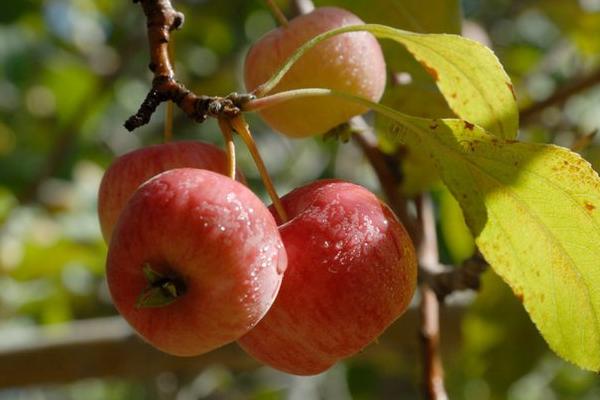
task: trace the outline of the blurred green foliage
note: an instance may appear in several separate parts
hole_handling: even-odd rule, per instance
[[[121,125],[138,108],[150,85],[144,18],[139,6],[126,1],[100,0],[22,0],[3,3],[0,20],[0,339],[7,344],[16,339],[20,328],[115,314],[102,275],[106,250],[96,221],[96,193],[103,171],[116,155],[161,140],[163,111],[156,112],[150,124],[130,135]],[[423,2],[415,0],[321,0],[318,5],[343,5],[368,21],[387,24],[409,30],[462,33],[492,46],[513,80],[522,107],[550,96],[557,87],[599,67],[600,0],[476,0]],[[552,356],[510,290],[490,271],[478,296],[458,295],[449,300],[465,309],[460,340],[444,355],[451,399],[600,399],[600,383],[595,375],[578,370]],[[418,358],[400,354],[380,363],[351,360],[318,377],[297,378],[266,369],[236,375],[221,367],[208,368],[192,379],[177,381],[177,398],[329,399],[418,398]],[[276,25],[262,0],[181,0],[173,3],[186,15],[185,27],[174,35],[177,77],[198,93],[221,95],[244,89],[240,75],[242,59],[251,43]],[[309,180],[335,176],[378,190],[375,176],[355,145],[313,139],[290,141],[274,133],[255,116],[249,118],[259,145],[280,192],[284,193]],[[563,106],[551,106],[520,130],[523,140],[553,142],[567,147],[581,136],[600,128],[600,86],[571,97]],[[384,102],[411,114],[427,116],[451,115],[430,79],[399,46],[384,44],[392,77]],[[162,376],[152,381],[88,380],[65,386],[0,391],[0,399],[27,398],[117,399],[161,398],[161,384],[174,386],[172,377]],[[460,212],[442,188],[438,193],[441,244],[446,262],[458,262],[472,251],[472,240],[460,224]],[[176,139],[194,138],[222,144],[214,120],[198,126],[176,112]],[[414,192],[434,184],[435,178],[419,160],[405,163],[407,190]],[[238,159],[253,189],[265,197],[250,156],[240,145]],[[600,165],[600,142],[597,138],[582,153],[598,169]],[[277,2],[288,12],[288,2]]]

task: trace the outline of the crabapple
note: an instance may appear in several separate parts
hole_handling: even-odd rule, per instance
[[[111,239],[107,261],[107,282],[115,306],[122,315],[146,341],[164,352],[181,356],[197,355],[234,341],[250,330],[268,310],[277,294],[287,262],[286,254],[274,219],[265,205],[244,185],[227,177],[207,170],[184,168],[166,171],[143,184],[130,199],[119,218]]]
[[[363,187],[340,181],[325,180],[315,182],[292,192],[281,199],[290,219],[279,227],[288,257],[288,266],[277,298],[265,317],[248,333],[238,341],[242,348],[256,359],[279,370],[298,375],[310,375],[322,372],[339,360],[360,351],[376,338],[407,309],[416,287],[416,259],[414,247],[406,231],[389,208]]]
[[[207,143],[195,141],[183,141],[165,144],[155,145],[133,151],[122,156],[113,162],[104,175],[100,186],[98,200],[98,212],[102,233],[106,243],[110,242],[112,231],[123,208],[130,197],[141,184],[153,176],[170,169],[187,167],[211,170],[223,174],[227,174],[227,158],[225,153],[217,147]],[[243,177],[238,173],[238,180],[243,181]]]
[[[382,51],[375,37],[366,32],[351,32],[332,37],[306,52],[293,66],[274,89],[272,93],[303,88],[328,88],[352,94],[377,102],[383,94],[386,83],[386,67]],[[317,35],[336,28],[364,23],[358,17],[343,9],[332,7],[323,7],[291,20],[288,26],[278,28],[266,34],[250,49],[245,61],[244,72],[245,82],[247,90],[253,90],[268,80],[283,64],[292,53],[303,44]],[[354,116],[366,112],[366,108],[343,99],[328,96],[321,98],[308,98],[296,99],[261,110],[260,114],[271,127],[290,137],[303,137],[324,133]]]

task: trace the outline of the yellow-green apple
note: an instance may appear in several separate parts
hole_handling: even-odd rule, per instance
[[[332,37],[306,52],[293,66],[274,89],[273,93],[302,88],[328,88],[352,94],[377,102],[383,94],[386,83],[386,67],[382,51],[375,37],[366,32],[351,32]],[[323,7],[291,20],[287,26],[277,28],[259,39],[249,51],[245,60],[244,71],[245,82],[247,90],[253,90],[268,80],[301,45],[321,33],[344,26],[364,24],[359,18],[348,11],[333,7]],[[291,100],[262,110],[260,114],[271,127],[290,137],[303,137],[324,133],[354,116],[366,112],[368,108],[342,99],[329,96],[321,98],[304,98]]]
[[[340,181],[318,181],[294,191],[283,197],[282,202],[291,220],[279,226],[288,257],[288,265],[278,297],[265,317],[248,333],[238,341],[242,348],[256,359],[279,370],[298,375],[310,375],[322,372],[341,359],[352,355],[366,347],[406,310],[416,287],[416,259],[414,247],[407,233],[390,209],[373,194],[361,186]]]
[[[109,244],[114,226],[123,208],[130,197],[141,184],[152,177],[167,170],[184,167],[204,169],[227,175],[227,158],[225,153],[217,147],[207,143],[195,141],[182,141],[165,144],[155,145],[136,150],[117,158],[105,172],[100,186],[98,200],[98,211],[101,229],[105,241]],[[238,173],[238,180],[243,181],[243,177]]]
[[[268,209],[246,186],[225,176],[207,170],[183,168],[163,172],[140,186],[128,202],[120,216],[112,236],[107,261],[107,282],[116,308],[144,339],[162,351],[179,356],[189,356],[201,354],[235,340],[250,330],[265,314],[276,297],[287,262],[286,255],[276,223]]]

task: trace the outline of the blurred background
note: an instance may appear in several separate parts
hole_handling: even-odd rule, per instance
[[[141,8],[130,1],[98,0],[22,0],[3,3],[0,12],[0,399],[418,399],[421,379],[417,316],[414,309],[395,323],[376,344],[324,374],[306,378],[290,376],[256,364],[233,345],[193,360],[165,356],[138,340],[113,309],[103,277],[107,246],[102,241],[96,214],[97,189],[104,170],[117,155],[162,140],[164,108],[159,109],[149,125],[129,134],[121,125],[138,108],[150,86],[145,24]],[[369,0],[322,0],[317,5],[342,5],[369,22],[378,22],[413,31],[463,33],[492,47],[511,76],[522,112],[520,140],[554,143],[580,151],[598,170],[600,166],[600,139],[593,138],[600,125],[600,0]],[[442,348],[450,399],[585,400],[600,399],[600,379],[557,358],[550,352],[511,291],[489,270],[479,293],[460,293],[451,297],[442,311]],[[199,94],[222,95],[242,90],[241,65],[249,45],[277,24],[261,0],[179,0],[173,4],[187,16],[184,28],[173,36],[177,78]],[[319,138],[292,141],[274,133],[255,116],[248,116],[261,152],[281,194],[314,179],[334,176],[360,183],[379,193],[375,175],[355,144]],[[390,70],[389,89],[383,101],[410,114],[426,116],[452,115],[430,79],[398,45],[383,42]],[[445,263],[459,263],[474,251],[454,200],[420,160],[404,160],[406,193],[432,189],[437,204],[441,254]],[[175,110],[175,139],[200,139],[221,145],[221,136],[214,120],[195,125]],[[238,147],[239,163],[253,189],[267,201],[256,169],[241,143]],[[283,0],[278,2],[289,15],[290,5]]]

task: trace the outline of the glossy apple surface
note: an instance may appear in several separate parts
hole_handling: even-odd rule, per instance
[[[288,265],[278,297],[269,311],[256,327],[238,341],[242,348],[256,359],[279,370],[298,375],[310,375],[322,372],[339,360],[354,354],[368,345],[405,311],[414,293],[416,282],[416,258],[413,245],[406,231],[389,208],[363,187],[339,181],[319,181],[289,193],[282,200],[291,220],[279,227],[288,256]]]
[[[377,102],[383,94],[386,83],[386,70],[384,57],[377,41],[369,32],[352,32],[333,37],[319,44],[304,54],[288,72],[272,93],[301,88],[329,88],[359,96]],[[246,88],[251,91],[269,79],[283,64],[292,53],[304,43],[321,33],[343,26],[365,24],[358,17],[343,9],[332,7],[323,7],[291,20],[287,27],[280,27],[266,34],[251,48],[245,60],[244,73]],[[366,107],[333,97],[318,98],[314,97],[293,100],[271,107],[260,112],[265,121],[273,128],[290,137],[303,137],[323,133],[357,115],[367,111]]]
[[[267,208],[247,187],[222,175],[205,170],[183,168],[167,171],[146,182],[134,194],[123,211],[115,228],[110,245],[107,261],[107,281],[116,308],[144,339],[164,352],[181,356],[198,355],[238,339],[256,324],[271,305],[278,291],[286,264],[286,254],[274,219]],[[158,307],[137,307],[136,303],[149,284],[143,269],[148,265],[166,280],[177,282],[179,295],[171,303]]]
[[[183,141],[150,146],[130,152],[116,159],[104,174],[99,190],[98,203],[98,212],[102,233],[106,243],[110,242],[112,231],[123,208],[130,197],[140,185],[152,177],[167,170],[184,167],[206,169],[222,174],[227,174],[227,160],[225,152],[217,147],[207,143],[195,141]],[[238,180],[243,181],[243,177],[238,173]]]

